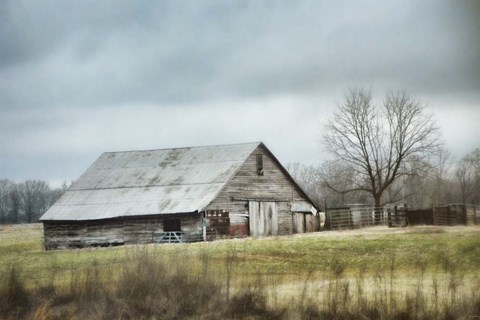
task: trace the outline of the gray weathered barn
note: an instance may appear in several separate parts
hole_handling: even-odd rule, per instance
[[[95,245],[111,245],[135,243],[206,240],[221,237],[284,235],[318,230],[319,226],[315,206],[274,156],[263,143],[243,144],[137,151],[103,153],[40,219],[43,223],[46,249]]]

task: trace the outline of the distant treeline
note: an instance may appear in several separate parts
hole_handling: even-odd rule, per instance
[[[46,211],[63,193],[67,187],[65,183],[59,188],[51,188],[47,182],[36,180],[29,180],[18,183],[13,182],[7,179],[0,179],[0,224],[29,223],[36,222]]]
[[[406,204],[411,207],[424,208],[434,206],[442,206],[453,203],[480,204],[480,148],[477,148],[457,160],[447,149],[441,149],[437,154],[433,154],[428,158],[422,158],[423,164],[421,168],[411,168],[409,174],[395,180],[383,193],[382,200],[384,205]],[[354,179],[357,173],[350,167],[337,161],[325,161],[317,165],[306,165],[299,163],[293,163],[287,164],[286,168],[295,180],[316,204],[319,208],[323,209],[325,205],[330,206],[340,206],[350,204],[364,204],[373,206],[372,194],[364,191],[369,180]]]

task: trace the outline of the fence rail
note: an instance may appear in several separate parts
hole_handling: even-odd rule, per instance
[[[154,241],[157,243],[180,243],[184,242],[184,236],[185,232],[161,232],[159,233],[155,233],[154,236]]]
[[[480,215],[475,205],[461,204],[450,204],[446,206],[426,208],[399,208],[396,206],[393,208],[374,208],[360,207],[342,208],[326,209],[326,216],[325,229],[330,230],[354,229],[380,225],[387,225],[390,227],[403,227],[409,225],[435,225],[442,226],[465,225],[472,225],[480,223]]]
[[[338,208],[336,209],[327,209],[326,214],[326,221],[325,225],[327,230],[355,229],[378,225],[388,225],[388,211],[383,208]]]
[[[245,237],[237,235],[233,236],[231,235],[227,235],[216,230],[211,228],[207,228],[204,232],[194,231],[196,232],[183,232],[179,231],[171,232],[155,232],[153,236],[153,243],[185,243],[205,241],[211,241],[219,239],[225,239]]]
[[[439,206],[428,208],[394,208],[395,213],[402,214],[405,216],[405,225],[432,225],[443,226],[466,225],[473,225],[480,222],[480,218],[476,209],[475,205],[461,204],[451,204],[444,206]]]

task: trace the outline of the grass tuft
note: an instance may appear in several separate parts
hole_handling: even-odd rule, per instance
[[[30,296],[20,275],[20,271],[17,265],[12,265],[9,269],[7,273],[6,279],[3,284],[0,288],[0,293],[1,301],[3,301],[3,307],[0,306],[1,310],[20,315],[29,307]]]
[[[477,253],[478,233],[406,233],[394,236],[382,234],[375,235],[330,237],[318,236],[206,243],[187,245],[154,245],[43,252],[31,247],[25,252],[17,252],[17,261],[10,256],[0,260],[0,319],[9,319],[269,319],[474,319],[480,316],[480,277]],[[0,244],[6,251],[10,250],[8,245]],[[33,237],[26,237],[30,243]]]

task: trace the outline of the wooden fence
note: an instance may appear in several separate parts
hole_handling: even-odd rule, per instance
[[[327,209],[326,212],[325,229],[330,230],[355,229],[378,225],[388,225],[388,212],[385,208],[347,207],[341,208]]]
[[[435,225],[442,226],[465,225],[472,225],[480,223],[480,216],[474,205],[460,204],[451,204],[446,206],[426,208],[399,208],[396,206],[393,208],[377,208],[355,207],[349,207],[326,209],[325,230],[355,229],[378,225],[387,225],[390,227],[400,227],[418,225]]]
[[[428,208],[399,208],[395,207],[392,217],[396,217],[397,221],[401,221],[401,217],[404,217],[404,225],[435,225],[442,226],[465,225],[472,225],[480,223],[480,218],[476,209],[475,205],[459,204],[451,204],[446,206],[440,206]],[[392,223],[388,226],[397,226]]]

